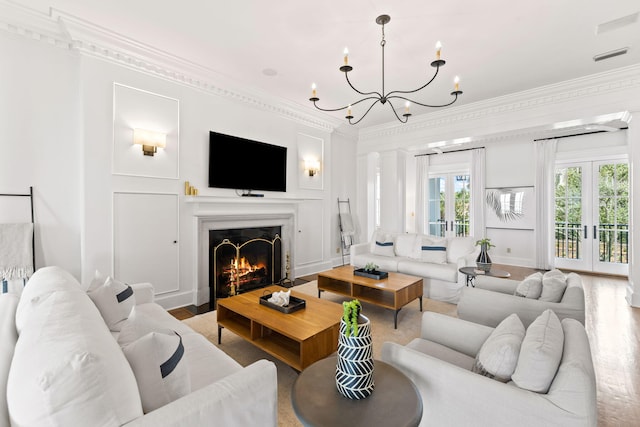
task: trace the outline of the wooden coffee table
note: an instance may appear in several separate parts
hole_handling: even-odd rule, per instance
[[[218,344],[221,344],[222,328],[226,328],[297,370],[301,371],[315,362],[328,356],[337,350],[339,323],[343,313],[342,305],[294,291],[290,295],[306,300],[306,308],[286,314],[259,303],[260,296],[278,291],[287,291],[288,289],[278,286],[270,286],[217,301]]]
[[[394,310],[394,328],[397,329],[397,315],[401,308],[418,297],[421,311],[422,310],[423,282],[422,278],[399,273],[389,272],[387,278],[378,280],[354,275],[354,267],[347,265],[322,272],[318,274],[318,298],[323,290],[351,297],[383,307]]]

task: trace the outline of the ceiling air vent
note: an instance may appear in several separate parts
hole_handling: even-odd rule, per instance
[[[596,26],[596,34],[601,34],[635,24],[638,20],[639,12],[637,12],[632,14],[625,16],[600,24]]]
[[[594,61],[597,62],[608,59],[628,53],[629,48],[627,47],[623,47],[625,48],[622,48],[611,51],[596,55],[593,58]]]

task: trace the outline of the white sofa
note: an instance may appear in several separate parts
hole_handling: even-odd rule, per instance
[[[277,376],[275,364],[263,359],[244,368],[206,339],[178,320],[153,301],[153,290],[150,284],[125,285],[126,291],[119,294],[135,307],[112,328],[112,318],[107,319],[102,307],[71,274],[58,267],[47,267],[39,270],[30,279],[20,297],[13,294],[0,294],[0,426],[76,425],[97,426],[178,426],[223,425],[228,426],[277,425]],[[166,346],[144,347],[141,343],[167,343],[181,343],[170,348],[169,358],[163,359]],[[143,404],[156,398],[157,409],[144,411]],[[146,353],[139,353],[136,349],[154,349]],[[138,339],[135,334],[145,334]]]
[[[459,268],[475,264],[475,260],[479,252],[479,247],[475,247],[475,238],[469,237],[437,238],[438,237],[407,233],[392,233],[378,230],[374,234],[370,242],[351,245],[350,253],[350,264],[360,269],[370,262],[378,265],[380,270],[390,272],[399,272],[423,278],[424,296],[433,299],[455,304],[458,302],[461,290],[466,284],[466,276],[459,272]]]
[[[552,309],[560,319],[567,318],[573,318],[584,324],[585,320],[585,301],[584,290],[581,277],[575,273],[564,274],[555,269],[550,272],[532,274],[522,281],[484,276],[477,276],[475,280],[475,287],[467,287],[463,289],[457,308],[457,314],[459,318],[489,326],[494,327],[511,313],[517,313],[526,327],[546,309]],[[539,292],[534,292],[529,287],[529,296],[515,296],[516,290],[524,282],[535,280],[537,276],[541,279],[556,272],[560,273],[565,283],[562,291],[558,291],[556,295],[544,299]],[[542,287],[542,282],[537,285]]]
[[[525,342],[514,352],[517,363],[512,377],[501,381],[474,372],[477,357],[493,332],[493,328],[433,312],[424,312],[421,335],[405,346],[390,342],[384,342],[381,359],[403,371],[416,385],[423,400],[423,415],[420,426],[474,426],[478,427],[531,426],[585,427],[597,425],[596,381],[588,338],[584,326],[574,319],[556,320],[556,332],[561,329],[562,333],[553,346],[546,342],[538,342],[534,352],[525,350]],[[544,352],[553,347],[556,352],[555,364],[543,362]],[[548,384],[548,390],[532,391],[533,385],[542,380],[543,372]],[[505,348],[496,347],[495,360],[501,366],[505,359]],[[534,353],[533,361],[524,355]],[[526,329],[526,335],[530,334],[531,326]],[[516,385],[516,373],[520,386]],[[523,378],[529,374],[528,382]],[[522,366],[523,372],[517,371]]]

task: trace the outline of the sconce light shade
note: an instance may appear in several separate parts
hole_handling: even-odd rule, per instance
[[[305,169],[308,173],[308,175],[312,177],[316,175],[319,172],[320,168],[320,162],[316,159],[305,159]]]
[[[153,156],[157,151],[157,147],[166,148],[166,134],[159,132],[136,128],[133,133],[133,140],[134,144],[142,145],[143,154],[149,156]]]

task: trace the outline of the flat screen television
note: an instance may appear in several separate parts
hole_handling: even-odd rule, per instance
[[[209,187],[234,189],[239,190],[250,190],[286,192],[286,181],[287,147],[279,146],[243,138],[210,131],[209,162]]]

